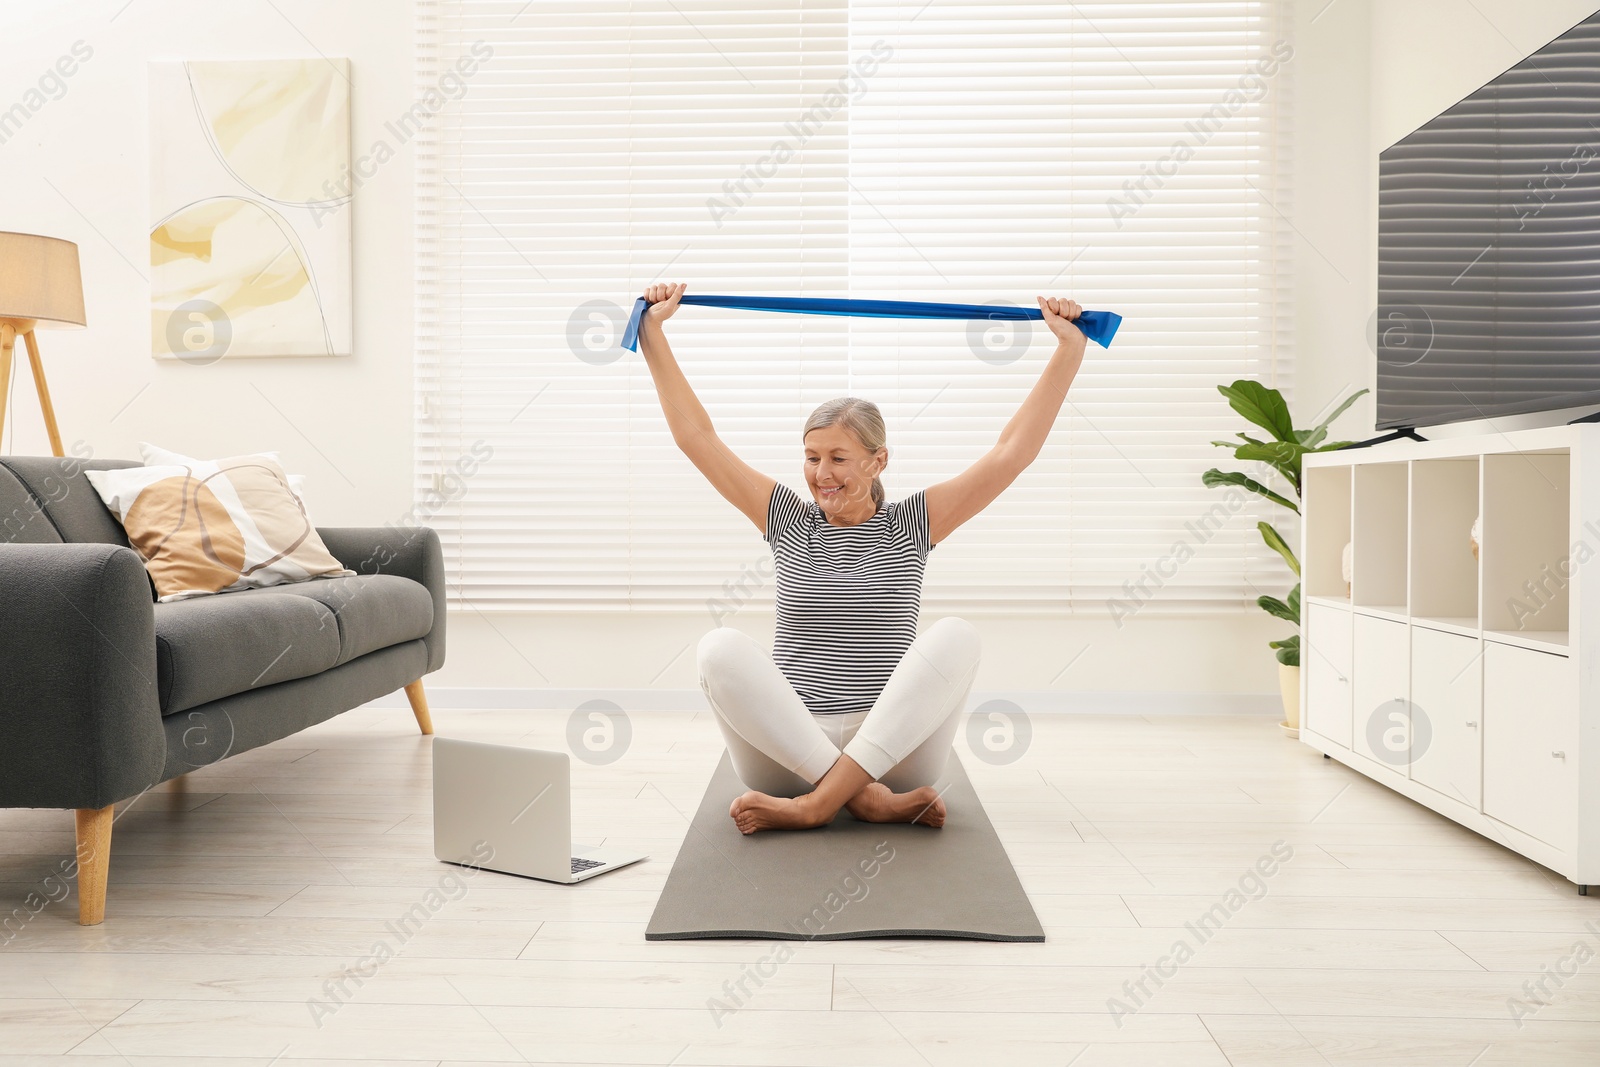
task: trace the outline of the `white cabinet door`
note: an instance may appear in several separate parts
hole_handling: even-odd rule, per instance
[[[1304,721],[1308,729],[1347,748],[1351,741],[1351,614],[1348,610],[1312,603],[1305,618],[1301,663],[1307,679],[1306,703]]]
[[[1478,811],[1481,802],[1482,652],[1478,638],[1413,626],[1412,633],[1411,686],[1411,778]]]
[[[1483,810],[1487,814],[1564,852],[1571,852],[1576,844],[1578,759],[1576,722],[1578,711],[1575,672],[1567,657],[1487,641],[1484,649],[1483,716]]]
[[[1405,775],[1410,761],[1409,696],[1409,646],[1406,623],[1357,614],[1354,620],[1352,667],[1353,723],[1353,749]]]

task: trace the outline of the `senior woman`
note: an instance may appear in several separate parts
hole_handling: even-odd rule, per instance
[[[741,832],[815,827],[829,822],[843,808],[862,821],[942,825],[948,811],[933,786],[949,759],[952,740],[980,658],[979,636],[967,621],[949,616],[916,633],[927,553],[997,498],[1039,454],[1085,354],[1086,338],[1073,322],[1083,311],[1074,300],[1038,297],[1041,314],[1059,343],[1037,382],[989,451],[959,475],[896,502],[887,502],[880,476],[888,464],[885,423],[874,403],[846,396],[818,406],[802,428],[805,497],[744,462],[725,446],[674,357],[663,329],[687,289],[682,283],[649,285],[639,343],[676,445],[718,492],[758,528],[773,550],[776,567],[777,626],[771,656],[738,629],[718,628],[705,635],[698,648],[699,677],[745,791],[729,810]]]

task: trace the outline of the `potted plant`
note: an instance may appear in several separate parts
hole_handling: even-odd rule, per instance
[[[1237,486],[1299,514],[1302,485],[1302,460],[1307,453],[1332,451],[1348,447],[1352,441],[1325,442],[1329,425],[1368,389],[1361,389],[1344,399],[1326,419],[1309,430],[1295,430],[1288,407],[1280,392],[1248,378],[1217,388],[1235,412],[1271,436],[1267,441],[1239,432],[1237,440],[1214,440],[1213,445],[1232,449],[1236,460],[1263,463],[1275,471],[1293,492],[1293,500],[1240,471],[1207,470],[1201,478],[1207,487]],[[1286,730],[1297,731],[1299,724],[1300,637],[1296,634],[1270,642],[1279,663],[1280,695],[1284,705]],[[1263,594],[1256,601],[1262,609],[1299,627],[1301,590],[1298,581],[1285,600]],[[1256,525],[1265,543],[1282,557],[1298,579],[1302,571],[1295,552],[1270,523],[1262,521]]]

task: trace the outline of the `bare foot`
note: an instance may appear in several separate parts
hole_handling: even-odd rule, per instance
[[[741,833],[748,835],[765,829],[805,829],[823,825],[831,819],[818,816],[807,802],[809,795],[797,798],[778,798],[756,791],[748,791],[734,800],[730,806],[730,814]]]
[[[877,823],[915,823],[937,828],[944,824],[947,812],[946,805],[935,789],[927,786],[899,794],[894,793],[879,781],[867,785],[848,802],[847,809],[858,820]]]

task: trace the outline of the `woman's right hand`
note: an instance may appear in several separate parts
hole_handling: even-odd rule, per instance
[[[679,307],[680,300],[687,288],[686,283],[675,283],[662,284],[658,283],[646,287],[643,293],[644,299],[649,303],[644,316],[646,320],[659,324],[672,316]]]
[[[1053,334],[1063,343],[1070,341],[1076,342],[1084,340],[1084,335],[1075,322],[1083,312],[1082,306],[1075,301],[1067,298],[1049,298],[1037,296],[1043,319]]]

